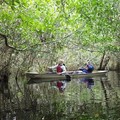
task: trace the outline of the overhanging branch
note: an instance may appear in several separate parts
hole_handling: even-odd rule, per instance
[[[8,40],[6,35],[0,33],[0,35],[3,39],[4,37],[6,47],[10,48],[15,50],[16,48],[13,47],[8,44]]]

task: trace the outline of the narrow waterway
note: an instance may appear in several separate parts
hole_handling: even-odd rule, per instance
[[[22,90],[18,89],[12,90],[9,84],[8,86],[9,90],[3,86],[5,85],[1,84],[1,88],[4,88],[4,93],[1,89],[0,94],[0,116],[1,120],[120,120],[120,115],[119,117],[120,111],[120,73],[118,72],[109,72],[106,77],[98,77],[89,79],[87,78],[78,79],[74,79],[68,82],[69,81],[49,82],[45,82],[34,84],[26,84],[22,85],[24,86]]]

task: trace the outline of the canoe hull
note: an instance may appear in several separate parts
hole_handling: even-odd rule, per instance
[[[45,81],[50,80],[54,80],[52,81],[57,80],[65,80],[66,79],[66,75],[70,76],[72,80],[73,79],[77,79],[87,77],[85,78],[97,77],[98,75],[98,77],[102,76],[106,76],[107,71],[95,71],[97,72],[89,73],[83,73],[77,74],[73,73],[71,74],[69,73],[60,75],[56,74],[46,73],[42,74],[36,73],[29,73],[31,72],[27,73],[26,74],[27,78],[30,80],[36,80],[34,81],[39,80]]]

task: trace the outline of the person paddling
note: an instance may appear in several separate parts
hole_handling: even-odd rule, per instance
[[[81,68],[78,69],[85,73],[92,73],[94,69],[94,66],[89,62],[85,64],[85,67]]]
[[[60,59],[58,62],[58,64],[52,67],[49,67],[49,70],[53,72],[54,68],[55,70],[57,73],[57,74],[61,74],[66,73],[66,68],[64,62],[64,60]]]

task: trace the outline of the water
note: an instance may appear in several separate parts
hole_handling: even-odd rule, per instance
[[[1,120],[120,120],[120,73],[116,72],[109,72],[107,77],[103,77],[99,78],[99,77],[91,79],[75,79],[68,82],[63,81],[62,84],[60,81],[59,83],[55,82],[45,82],[34,84],[26,84],[22,90],[22,92],[18,89],[12,89],[6,90],[6,94],[8,93],[7,97],[1,93],[0,96],[0,114]]]

